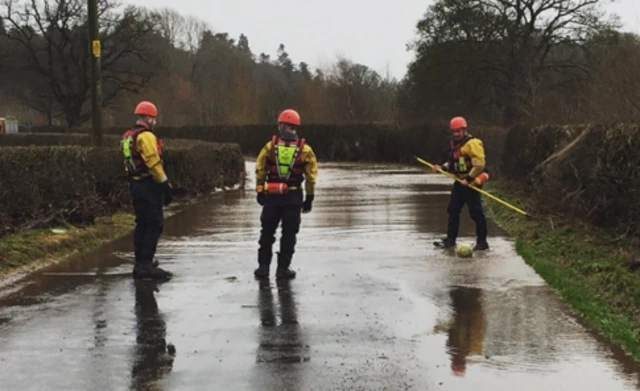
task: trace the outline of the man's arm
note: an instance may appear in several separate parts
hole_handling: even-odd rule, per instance
[[[477,139],[472,139],[465,144],[463,148],[466,151],[461,151],[471,157],[472,164],[472,168],[468,175],[468,181],[475,179],[478,175],[482,173],[484,169],[486,164],[485,157],[485,152],[483,144],[481,140]]]
[[[434,164],[433,170],[434,172],[438,172],[438,168],[444,171],[448,172],[450,168],[449,165],[449,161],[448,159],[442,164]],[[449,155],[449,151],[447,151],[447,155]]]
[[[305,164],[305,190],[307,196],[314,195],[315,191],[315,187],[318,174],[318,164],[317,159],[313,150],[309,145],[305,145],[302,152],[302,158]]]
[[[152,132],[146,131],[139,134],[136,140],[136,144],[137,148],[140,153],[142,158],[147,166],[152,177],[157,183],[162,183],[167,181],[168,179],[162,166],[160,158],[157,152],[157,138]]]
[[[267,173],[267,159],[271,151],[272,146],[270,140],[262,149],[259,153],[256,162],[255,172],[256,178],[256,189],[258,192],[262,192],[266,181]]]

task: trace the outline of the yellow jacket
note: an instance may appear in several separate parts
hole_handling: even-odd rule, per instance
[[[316,182],[318,174],[318,166],[317,159],[314,152],[310,146],[306,142],[300,154],[300,158],[303,163],[305,163],[305,190],[307,195],[314,195]],[[264,145],[257,158],[255,171],[256,177],[256,187],[259,188],[265,185],[268,169],[267,165],[269,156],[271,153],[273,146],[271,140]]]
[[[459,178],[463,179],[467,177],[467,175],[470,177],[475,178],[482,173],[485,168],[486,163],[485,156],[485,151],[483,143],[480,139],[476,138],[472,138],[463,145],[460,150],[461,154],[467,156],[471,159],[472,165],[472,169],[468,174],[456,174]],[[449,161],[442,167],[446,167],[447,170],[451,169],[449,166]]]
[[[162,183],[168,180],[159,155],[157,151],[157,138],[153,132],[146,131],[139,134],[136,139],[136,149],[140,154],[145,164],[149,168],[149,173],[145,173],[138,176],[134,176],[134,181],[151,175],[155,182]]]

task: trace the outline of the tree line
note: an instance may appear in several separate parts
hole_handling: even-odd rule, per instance
[[[280,109],[293,106],[304,113],[305,123],[405,122],[462,115],[474,120],[511,125],[526,121],[536,123],[560,123],[615,120],[636,120],[640,79],[635,70],[640,62],[640,40],[637,35],[621,32],[618,20],[603,13],[604,0],[437,0],[428,8],[416,26],[416,38],[406,46],[415,56],[401,81],[340,56],[329,67],[313,69],[304,61],[296,62],[281,42],[274,57],[251,52],[249,37],[242,34],[236,39],[218,31],[195,17],[186,17],[169,8],[154,10],[99,0],[99,13],[102,50],[104,126],[123,126],[131,123],[131,109],[139,99],[151,99],[162,108],[160,123],[168,126],[273,123]],[[90,41],[88,37],[86,2],[79,0],[0,0],[0,110],[37,124],[54,124],[72,127],[87,126],[90,115]]]
[[[379,121],[394,117],[396,80],[341,57],[329,68],[313,70],[304,62],[296,63],[286,50],[285,44],[279,44],[276,56],[252,53],[248,37],[242,34],[236,39],[225,33],[216,33],[204,22],[193,17],[186,17],[171,9],[150,10],[142,7],[122,6],[107,0],[99,0],[104,118],[105,126],[128,124],[131,120],[131,110],[139,99],[153,100],[162,110],[160,122],[169,125],[194,124],[194,125],[272,123],[281,109],[290,106],[304,112],[305,122],[358,122]],[[20,112],[20,116],[36,117],[39,122],[75,127],[85,125],[90,118],[90,42],[88,36],[86,2],[81,0],[1,0],[0,8],[0,92],[5,111],[12,109]]]

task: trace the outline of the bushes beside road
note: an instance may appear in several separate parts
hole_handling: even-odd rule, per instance
[[[19,135],[0,135],[0,218],[0,235],[31,225],[35,222],[45,223],[63,220],[73,223],[92,222],[96,217],[111,214],[117,211],[128,211],[130,207],[127,179],[118,147],[118,136],[107,137],[104,148],[100,149],[86,146],[90,144],[90,137],[82,135]],[[165,167],[176,193],[182,196],[195,196],[225,186],[232,186],[238,183],[244,171],[244,160],[239,146],[235,144],[208,143],[191,140],[166,140]],[[15,143],[22,146],[7,146]]]
[[[601,228],[613,230],[627,238],[636,238],[640,232],[640,153],[640,124],[587,125],[576,126],[544,126],[532,128],[514,128],[509,131],[505,144],[505,152],[502,167],[503,174],[512,184],[526,190],[530,200],[535,202],[537,212],[560,214],[580,219]]]
[[[434,122],[426,122],[410,125],[370,124],[319,125],[313,124],[303,125],[299,134],[306,139],[313,148],[320,161],[359,161],[405,163],[415,163],[414,155],[418,155],[426,159],[444,159],[449,134],[446,123]],[[240,144],[243,154],[256,157],[263,145],[278,131],[274,125],[251,125],[225,126],[221,125],[205,127],[189,126],[158,129],[158,134],[164,139],[187,139],[214,142],[227,142]],[[481,125],[473,127],[472,133],[483,139],[486,145],[490,164],[495,165],[501,160],[506,131],[500,127]],[[50,136],[44,135],[40,133],[59,132],[58,128],[41,127],[33,129],[31,134],[21,134],[21,136],[44,136],[43,140],[50,140]],[[114,136],[119,136],[125,131],[121,128],[109,128],[104,132]],[[62,132],[67,137],[72,138],[78,136]]]

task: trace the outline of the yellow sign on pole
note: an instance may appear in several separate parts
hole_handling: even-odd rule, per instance
[[[91,43],[93,43],[92,48],[93,46],[93,55],[96,57],[100,57],[101,53],[101,45],[99,40],[95,40]]]

